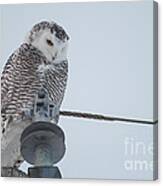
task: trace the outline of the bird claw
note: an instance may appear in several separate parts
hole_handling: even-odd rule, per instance
[[[22,118],[25,119],[32,119],[33,115],[33,111],[29,109],[22,109]]]

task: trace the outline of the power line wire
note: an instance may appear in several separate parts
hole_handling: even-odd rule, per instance
[[[119,121],[126,122],[135,123],[150,124],[154,124],[158,123],[158,120],[154,121],[150,121],[142,120],[132,119],[117,117],[113,117],[99,114],[87,113],[83,112],[69,111],[60,111],[60,115],[62,116],[73,117],[79,118],[90,119],[98,120],[113,121]]]

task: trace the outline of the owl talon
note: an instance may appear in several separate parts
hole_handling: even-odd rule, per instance
[[[33,114],[32,110],[26,109],[22,111],[22,118],[25,119],[32,119],[33,115]]]

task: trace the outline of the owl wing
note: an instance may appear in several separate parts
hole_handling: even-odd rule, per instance
[[[34,60],[31,56],[31,54],[28,49],[29,48],[24,48],[24,46],[22,46],[10,56],[6,64],[2,73],[1,80],[1,114],[4,119],[6,119],[10,117],[15,117],[19,115],[22,108],[31,104],[31,101],[34,97],[36,90],[40,84],[39,83],[39,79],[36,72],[37,67],[37,61],[36,64]],[[4,122],[1,122],[2,127],[4,127]]]
[[[9,76],[10,78],[10,71],[12,68],[11,61],[12,63],[12,57],[14,54],[8,59],[8,60],[3,70],[1,77],[1,101],[2,111],[3,109],[3,105],[5,105],[4,100],[5,102],[5,97],[6,97],[5,95],[7,94],[9,85],[10,85]]]
[[[17,56],[13,53],[9,58],[3,70],[1,77],[1,112],[2,118],[3,116],[5,120],[5,117],[6,109],[8,105],[10,102],[10,100],[12,96],[12,92],[14,88],[15,84],[14,83],[17,70],[15,71],[13,70],[17,69]],[[3,125],[3,122],[0,123]]]

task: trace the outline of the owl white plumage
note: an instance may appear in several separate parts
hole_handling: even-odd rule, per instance
[[[63,99],[66,86],[67,82],[68,71],[67,50],[69,37],[63,28],[55,23],[51,22],[43,21],[33,26],[32,30],[28,33],[24,42],[9,58],[6,64],[2,73],[1,80],[1,110],[2,120],[1,124],[2,128],[2,166],[14,166],[20,156],[19,141],[20,135],[23,129],[26,127],[27,123],[23,125],[22,119],[24,113],[29,111],[33,106],[35,97],[42,86],[47,91],[50,99],[59,109],[61,105]]]

